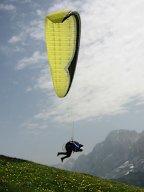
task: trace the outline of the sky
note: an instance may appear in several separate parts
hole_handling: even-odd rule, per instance
[[[103,141],[109,132],[113,130],[123,129],[134,130],[140,132],[144,130],[144,43],[144,0],[94,0],[90,2],[89,0],[45,0],[41,1],[37,0],[0,0],[0,105],[0,154],[21,158],[44,164],[51,165],[56,164],[60,162],[60,158],[56,156],[58,151],[61,151],[65,143],[74,135],[74,139],[85,145],[83,154],[87,154],[92,150],[96,143]],[[44,27],[46,15],[64,9],[78,11],[81,17],[81,38],[79,55],[75,75],[71,89],[67,97],[61,99],[57,97],[54,91],[46,52],[45,35],[45,29]],[[80,154],[73,154],[73,158],[77,158]]]

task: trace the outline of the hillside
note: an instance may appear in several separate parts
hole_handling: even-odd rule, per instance
[[[99,177],[92,176],[85,174],[81,174],[62,170],[55,168],[42,165],[38,164],[32,162],[4,156],[0,155],[0,192],[7,192],[5,191],[12,192],[44,192],[42,191],[49,192],[85,192],[83,191],[90,192],[144,192],[144,189],[140,189],[135,187],[122,184],[98,178]]]

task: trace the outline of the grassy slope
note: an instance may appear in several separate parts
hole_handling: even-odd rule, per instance
[[[144,189],[139,189],[134,187],[106,180],[103,180],[99,178],[92,176],[84,174],[80,174],[72,172],[62,170],[34,163],[27,161],[11,158],[0,156],[0,192],[6,192],[4,191],[15,192],[30,192],[28,191],[37,192],[45,192],[43,191],[52,192],[107,192],[144,192]]]

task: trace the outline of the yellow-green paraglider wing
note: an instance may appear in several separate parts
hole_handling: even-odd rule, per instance
[[[54,88],[57,95],[57,96],[62,97],[66,96],[71,86],[74,74],[77,61],[79,47],[80,35],[80,18],[79,14],[75,11],[69,11],[65,10],[63,11],[54,13],[47,16],[46,15],[45,24],[46,42],[48,57]]]

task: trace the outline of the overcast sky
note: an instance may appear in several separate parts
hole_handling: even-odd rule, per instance
[[[60,162],[60,158],[56,157],[57,152],[62,150],[63,144],[72,137],[73,121],[74,123],[74,138],[84,144],[85,148],[84,154],[90,152],[96,143],[102,141],[111,130],[118,129],[128,129],[132,130],[143,131],[144,121],[144,24],[143,20],[144,16],[144,0],[94,0],[90,2],[89,0],[45,0],[41,1],[37,0],[0,0],[0,105],[0,154],[22,158],[50,165]],[[81,42],[78,62],[74,79],[71,89],[66,98],[60,99],[54,93],[46,52],[44,24],[45,20],[45,16],[55,11],[59,11],[64,9],[75,10],[80,13],[82,25],[81,34]],[[75,159],[79,154],[74,154]]]

